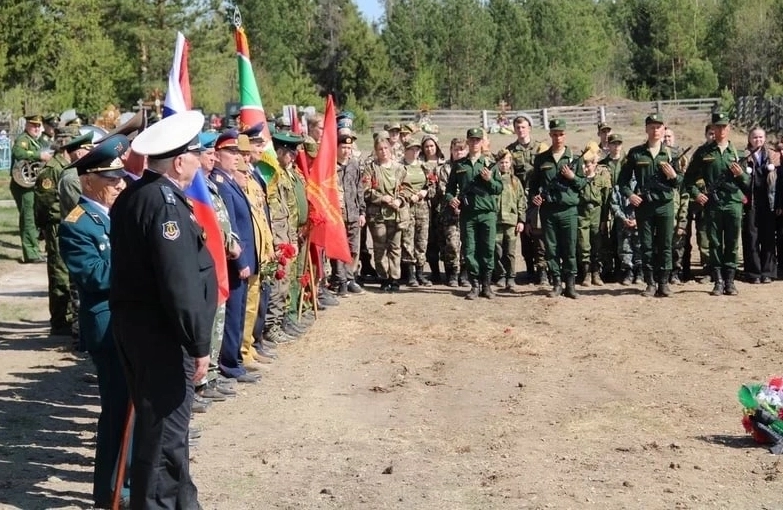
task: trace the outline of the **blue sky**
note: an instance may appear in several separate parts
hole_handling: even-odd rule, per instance
[[[376,21],[383,15],[383,10],[381,6],[381,2],[378,0],[356,0],[359,10],[369,22]]]

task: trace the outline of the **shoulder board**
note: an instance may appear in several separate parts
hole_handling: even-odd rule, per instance
[[[223,176],[219,174],[215,174],[214,177],[215,182],[219,183],[223,183],[224,182],[224,178]]]
[[[166,185],[161,185],[160,189],[166,204],[176,205],[176,198],[173,191],[170,187]]]
[[[86,211],[79,205],[77,205],[66,217],[63,221],[70,223],[75,223]]]

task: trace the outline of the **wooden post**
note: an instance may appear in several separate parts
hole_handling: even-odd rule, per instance
[[[543,124],[542,128],[547,130],[549,122],[548,115],[548,109],[544,108],[543,110],[542,108],[542,122]]]
[[[599,121],[602,123],[606,122],[606,118],[605,105],[604,107],[603,105],[599,107]]]
[[[486,110],[482,110],[482,120],[481,118],[482,124],[482,129],[487,130],[489,126],[488,119],[488,111]]]
[[[120,453],[117,464],[117,471],[112,498],[111,510],[120,510],[121,491],[124,484],[127,459],[130,442],[131,434],[133,427],[132,425],[135,418],[135,410],[131,399],[129,399],[128,409],[124,426]]]

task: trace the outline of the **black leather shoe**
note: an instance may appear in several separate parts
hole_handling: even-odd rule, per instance
[[[347,284],[347,290],[349,293],[356,294],[363,294],[364,292],[360,285],[358,285],[355,281],[351,280],[349,280]]]

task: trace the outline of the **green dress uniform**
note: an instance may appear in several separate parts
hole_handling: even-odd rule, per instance
[[[445,199],[447,204],[455,197],[459,199],[460,236],[468,275],[472,290],[477,292],[479,280],[482,286],[482,294],[490,294],[491,273],[494,269],[494,257],[498,209],[497,196],[501,194],[503,187],[498,170],[493,167],[482,155],[472,161],[469,156],[454,162],[447,182]],[[490,180],[484,179],[480,174],[485,168],[490,170]]]
[[[738,152],[730,142],[725,148],[720,148],[714,141],[699,148],[693,156],[685,175],[685,187],[694,199],[702,192],[697,185],[698,179],[703,179],[708,200],[704,208],[709,244],[709,262],[713,272],[713,280],[716,286],[715,293],[721,294],[723,290],[723,281],[726,280],[726,292],[729,293],[729,282],[733,286],[737,265],[744,192],[749,192],[749,177],[744,170],[744,164],[740,163],[744,171],[735,177],[730,170],[732,162],[740,162],[744,155],[743,151]]]
[[[545,243],[545,255],[555,294],[559,295],[560,286],[564,276],[568,287],[572,289],[577,270],[576,251],[578,220],[579,193],[586,183],[580,158],[575,159],[570,148],[566,146],[564,150],[557,158],[551,148],[536,156],[529,184],[529,204],[536,195],[541,195],[543,202],[540,207],[540,213]],[[567,164],[575,174],[573,179],[568,181],[559,173]]]
[[[53,334],[70,335],[71,331],[70,325],[74,318],[74,310],[70,309],[70,283],[68,270],[60,254],[58,235],[61,218],[58,191],[58,182],[63,169],[69,162],[62,153],[55,155],[39,173],[34,188],[34,201],[35,223],[36,227],[43,231],[47,258],[48,295],[49,301],[50,322]]]
[[[24,188],[11,179],[10,187],[19,215],[19,227],[24,263],[45,262],[39,250],[38,231],[35,224],[34,203],[35,190],[31,188]],[[25,131],[15,139],[12,149],[12,167],[21,161],[27,161],[36,162],[41,161],[41,154],[46,151],[41,145],[39,141]]]
[[[674,222],[674,192],[683,180],[679,171],[677,159],[673,157],[670,150],[661,144],[659,151],[654,157],[646,143],[634,147],[629,151],[623,163],[618,182],[621,194],[625,199],[635,194],[642,198],[642,202],[636,209],[636,218],[640,237],[642,268],[647,287],[643,293],[646,297],[655,293],[654,280],[659,285],[657,293],[661,295],[668,295],[668,281],[672,266],[672,241]],[[660,168],[663,162],[668,162],[675,170],[676,174],[674,178],[668,179]],[[630,185],[634,178],[636,182],[634,186]],[[654,122],[660,121],[654,117]]]

